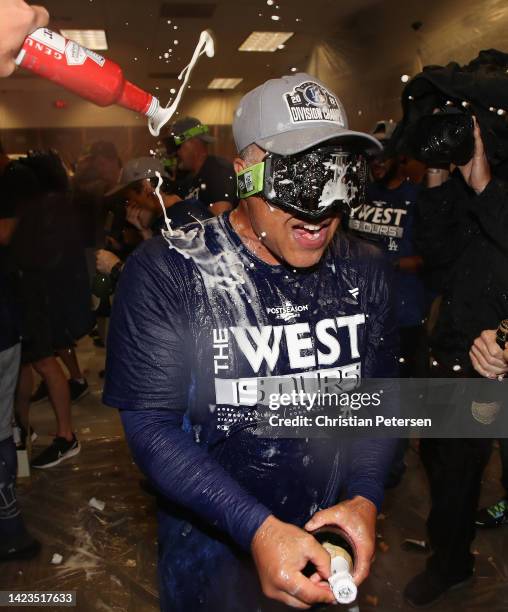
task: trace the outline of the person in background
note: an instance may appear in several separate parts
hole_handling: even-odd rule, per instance
[[[97,141],[86,147],[77,163],[73,183],[73,197],[79,220],[80,236],[85,248],[87,265],[91,287],[94,292],[97,279],[96,260],[96,250],[108,246],[113,249],[118,246],[112,237],[118,230],[115,226],[117,206],[116,198],[107,198],[105,194],[113,189],[118,182],[122,167],[122,162],[115,144],[108,141]],[[110,297],[105,295],[97,296],[93,295],[92,302],[92,310],[96,325],[91,334],[95,345],[101,347],[105,346],[110,310]]]
[[[373,181],[381,181],[389,170],[392,162],[394,161],[393,157],[383,154],[373,156],[369,166],[371,177]],[[385,149],[387,144],[388,144],[397,124],[392,120],[383,120],[378,121],[372,132],[373,136],[380,141]]]
[[[32,461],[33,468],[49,468],[80,452],[80,445],[72,429],[69,384],[55,355],[55,351],[73,346],[74,341],[89,331],[89,290],[83,251],[73,227],[72,201],[68,177],[59,157],[54,152],[44,153],[33,153],[8,165],[4,173],[4,197],[14,208],[15,229],[10,240],[8,253],[10,264],[16,272],[16,290],[21,318],[22,348],[20,373],[15,401],[15,409],[21,425],[28,431],[28,416],[33,383],[32,378],[32,366],[46,383],[57,423],[56,437],[51,445]]]
[[[456,168],[446,181],[448,173],[437,168],[428,168],[429,189],[422,189],[417,205],[418,221],[416,244],[423,258],[426,271],[441,299],[438,315],[429,339],[431,360],[430,377],[435,378],[456,378],[458,389],[462,380],[475,374],[469,355],[471,345],[482,330],[494,328],[506,315],[508,294],[508,255],[506,251],[506,236],[508,232],[508,185],[501,165],[491,167],[484,147],[479,125],[474,121],[474,152],[469,162]],[[475,533],[475,517],[477,512],[483,472],[491,454],[491,440],[478,438],[452,439],[422,438],[420,442],[420,455],[430,481],[431,508],[427,522],[431,554],[427,561],[425,570],[413,578],[405,587],[404,598],[411,605],[418,607],[429,606],[450,590],[464,584],[473,574],[475,558],[470,549]]]
[[[29,5],[22,0],[3,0],[0,4],[0,77],[5,77],[10,75],[15,69],[15,59],[25,39],[30,33],[39,28],[46,26],[49,20],[49,15],[47,11],[44,7],[35,5]]]
[[[152,157],[142,157],[131,160],[124,165],[119,184],[107,194],[122,197],[126,204],[126,222],[138,230],[143,241],[161,233],[161,229],[165,228],[165,218],[161,203],[156,191],[159,186],[158,173],[162,180],[159,191],[171,228],[175,230],[183,226],[196,221],[203,221],[213,216],[209,208],[198,200],[192,199],[181,200],[179,196],[172,193],[172,184],[163,163],[159,160]],[[123,259],[111,251],[104,249],[99,249],[96,254],[96,266],[98,271],[104,274],[112,275],[113,286],[117,284],[118,274],[123,266]]]
[[[30,536],[26,530],[17,501],[16,492],[17,459],[15,443],[13,439],[13,417],[14,395],[18,379],[21,351],[21,330],[18,315],[14,287],[15,274],[8,256],[8,247],[16,228],[17,222],[14,202],[5,196],[3,175],[10,162],[0,143],[0,561],[5,561],[24,558],[28,559],[37,555],[40,550],[40,543]]]
[[[496,330],[484,330],[474,341],[470,351],[470,356],[473,367],[481,376],[494,380],[500,377],[505,377],[508,373],[508,343],[503,351],[496,341]],[[476,525],[479,527],[494,528],[508,523],[508,441],[505,437],[498,440],[502,471],[501,483],[505,491],[505,496],[490,506],[480,509],[476,517]]]
[[[214,215],[218,215],[236,205],[237,201],[236,193],[237,189],[234,169],[232,164],[226,159],[209,154],[208,145],[216,141],[210,134],[208,126],[201,123],[197,118],[187,117],[173,123],[171,133],[179,162],[179,169],[189,173],[177,187],[177,193],[184,199],[197,199],[209,207]]]
[[[16,496],[16,484],[17,462],[16,449],[12,434],[13,416],[13,400],[18,376],[21,348],[19,321],[17,317],[12,282],[12,272],[9,262],[7,248],[15,231],[17,223],[14,203],[2,196],[0,208],[0,405],[0,561],[35,557],[40,552],[40,543],[28,534],[21,515]],[[27,5],[23,0],[3,0],[0,4],[0,77],[9,76],[15,69],[15,58],[27,35],[37,28],[45,26],[49,19],[48,12],[43,7]],[[3,175],[10,162],[0,143],[0,193],[4,196]]]
[[[122,163],[115,145],[107,141],[97,141],[87,147],[77,162],[73,182],[73,194],[75,206],[80,220],[80,233],[86,252],[90,276],[91,280],[95,273],[95,252],[98,247],[104,246],[105,237],[104,230],[107,213],[105,203],[105,194],[113,189],[118,182],[122,167]]]

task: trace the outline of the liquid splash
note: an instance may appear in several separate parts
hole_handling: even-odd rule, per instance
[[[213,36],[210,30],[206,30],[201,32],[199,40],[190,62],[182,71],[178,77],[179,80],[183,80],[175,99],[164,108],[159,108],[153,117],[149,119],[148,125],[150,133],[155,137],[159,136],[161,129],[172,117],[175,113],[186,88],[192,71],[200,56],[205,54],[210,58],[214,56],[215,52],[215,45]],[[173,44],[179,44],[176,39]]]

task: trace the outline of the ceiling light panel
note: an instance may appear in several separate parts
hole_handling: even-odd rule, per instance
[[[87,30],[65,29],[60,30],[61,35],[76,42],[85,47],[94,50],[107,50],[108,48],[106,33],[104,30]]]
[[[253,31],[239,48],[240,51],[257,52],[273,52],[277,50],[279,46],[283,44],[293,36],[294,32],[269,32]]]
[[[215,78],[208,84],[208,89],[233,89],[237,87],[241,83],[243,79],[241,78]]]

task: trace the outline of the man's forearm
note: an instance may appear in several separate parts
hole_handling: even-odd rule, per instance
[[[153,411],[134,410],[130,411],[123,410],[121,415],[128,442],[137,464],[164,496],[199,515],[210,524],[226,532],[245,550],[249,550],[252,538],[259,527],[270,514],[269,510],[243,489],[206,450],[197,444],[190,435],[181,429],[181,416],[175,411],[167,410]]]

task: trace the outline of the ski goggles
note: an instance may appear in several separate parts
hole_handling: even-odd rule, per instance
[[[315,219],[326,216],[331,211],[342,206],[349,208],[364,202],[365,190],[368,175],[366,158],[364,154],[348,151],[336,146],[328,146],[288,156],[268,153],[263,161],[248,168],[237,174],[238,186],[238,194],[241,199],[259,194],[262,198],[288,212],[311,219]]]
[[[209,127],[206,125],[200,124],[189,129],[177,135],[174,135],[174,142],[176,146],[180,146],[182,144],[186,141],[192,138],[209,132]]]

